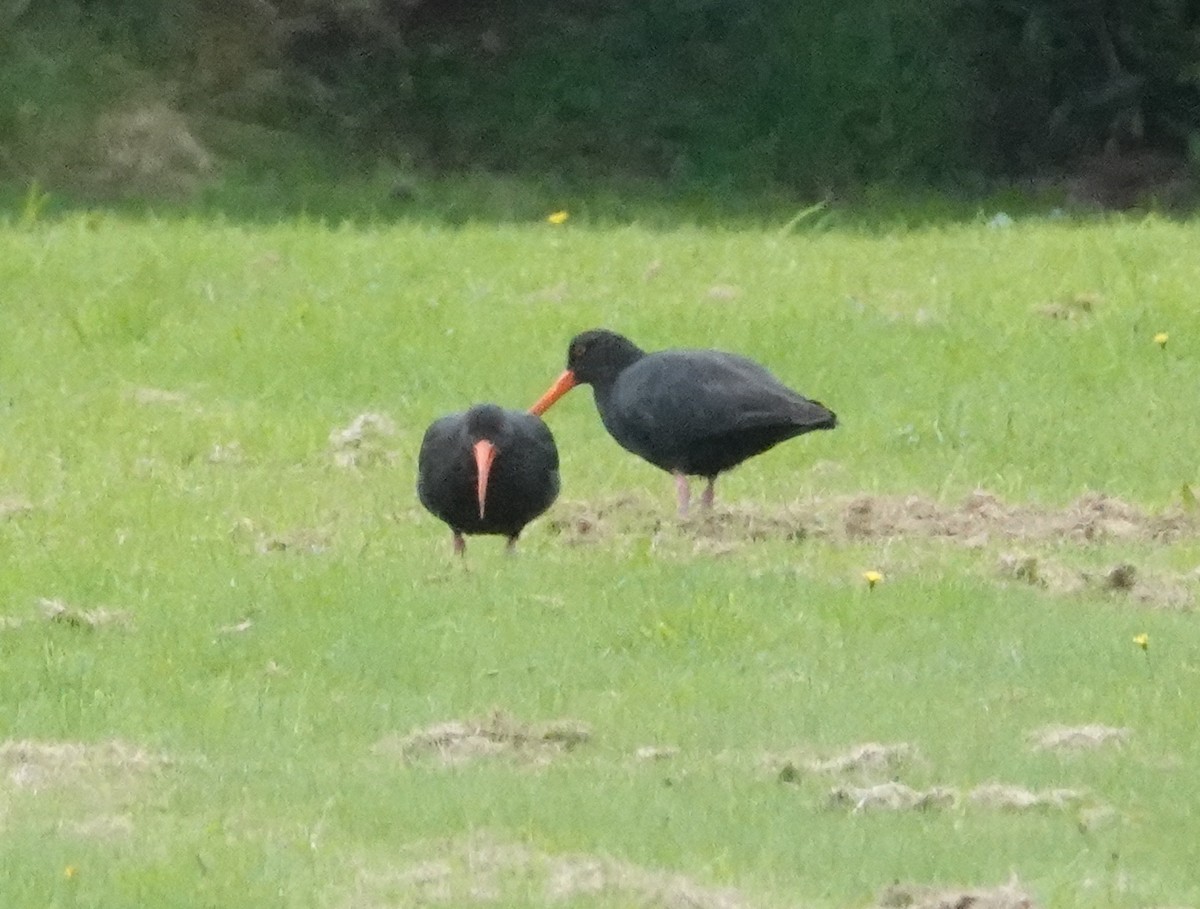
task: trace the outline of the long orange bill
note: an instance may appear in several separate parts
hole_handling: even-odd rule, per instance
[[[477,468],[477,495],[479,507],[479,518],[484,519],[485,513],[487,487],[491,466],[497,452],[495,445],[488,440],[482,439],[474,444],[473,450]]]
[[[529,410],[532,414],[540,416],[547,410],[560,398],[575,386],[577,382],[574,373],[568,369],[562,373],[554,383]]]

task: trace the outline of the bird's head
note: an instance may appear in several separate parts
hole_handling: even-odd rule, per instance
[[[531,412],[540,416],[570,389],[580,384],[590,384],[597,388],[612,384],[624,369],[644,356],[644,352],[628,339],[621,335],[605,329],[593,329],[577,335],[568,346],[567,368],[541,398],[530,408]]]

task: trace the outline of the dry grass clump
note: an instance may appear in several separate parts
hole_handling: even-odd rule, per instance
[[[470,720],[451,720],[416,730],[404,736],[389,736],[376,745],[376,752],[397,755],[408,761],[430,759],[448,766],[462,765],[486,757],[508,756],[538,764],[545,763],[591,740],[591,729],[585,724],[575,719],[561,719],[539,724],[525,724],[501,711],[495,711],[485,718]]]
[[[359,413],[346,427],[332,429],[329,438],[333,460],[336,466],[348,469],[390,464],[395,461],[396,452],[387,447],[398,431],[395,424],[387,415],[371,412]]]
[[[5,496],[0,496],[0,520],[20,516],[33,510],[33,506],[32,502],[23,496],[15,495],[7,495]]]
[[[1133,731],[1126,727],[1113,727],[1100,724],[1087,724],[1080,726],[1051,725],[1034,731],[1030,737],[1034,750],[1073,751],[1093,750],[1109,745],[1121,745],[1128,741]]]
[[[809,770],[820,773],[835,773],[839,774],[868,772],[891,773],[912,760],[917,754],[916,748],[908,743],[885,744],[873,742],[868,742],[854,747],[843,753],[822,761],[815,761],[809,764]]]
[[[956,506],[946,506],[924,496],[857,496],[844,505],[841,524],[844,534],[851,539],[910,537],[943,538],[976,546],[995,539],[1040,541],[1065,539],[1076,542],[1143,540],[1167,542],[1197,533],[1196,521],[1183,510],[1152,514],[1112,496],[1090,492],[1064,508],[1047,508],[1035,505],[1010,505],[985,490],[977,490]]]
[[[115,739],[96,743],[17,740],[0,742],[0,768],[15,787],[35,789],[84,782],[101,777],[127,777],[155,772],[173,763],[169,757],[120,740]]]
[[[987,491],[977,490],[957,504],[948,505],[926,496],[865,495],[819,499],[779,507],[725,502],[708,512],[698,509],[680,522],[658,501],[628,495],[596,502],[560,500],[549,526],[570,544],[603,542],[621,535],[651,536],[670,529],[710,545],[747,543],[773,539],[801,541],[811,537],[862,541],[900,539],[937,539],[976,549],[996,541],[1048,542],[1065,540],[1078,543],[1109,541],[1173,542],[1200,533],[1200,524],[1187,511],[1173,510],[1152,514],[1112,496],[1092,492],[1061,509],[1029,504],[1008,504]]]
[[[1057,789],[1041,791],[1033,791],[1021,786],[999,783],[988,783],[976,787],[967,794],[968,801],[978,807],[1007,811],[1026,811],[1042,809],[1060,810],[1077,805],[1085,798],[1084,794],[1076,790],[1068,789]]]
[[[1063,789],[1036,791],[1021,786],[999,783],[985,783],[964,792],[950,786],[935,786],[920,791],[896,780],[863,787],[843,785],[833,788],[826,796],[825,805],[827,809],[848,810],[853,813],[872,811],[926,811],[948,808],[964,803],[975,808],[1019,812],[1041,810],[1063,810],[1081,805],[1086,799],[1085,794],[1077,790]]]
[[[880,896],[874,909],[1037,909],[1038,904],[1015,878],[1005,884],[990,888],[950,888],[898,883],[887,888]]]
[[[362,863],[352,888],[341,903],[345,908],[381,904],[376,901],[385,896],[389,901],[383,905],[431,905],[464,906],[483,904],[527,905],[531,903],[568,904],[579,901],[657,909],[752,909],[756,905],[735,888],[710,886],[683,874],[643,867],[602,855],[580,853],[552,854],[519,843],[503,842],[480,833],[465,842],[456,841],[415,847],[413,856],[396,864]]]
[[[826,800],[826,807],[833,809],[848,809],[855,813],[874,810],[900,811],[905,810],[928,811],[954,806],[957,799],[956,791],[947,787],[933,787],[927,790],[918,790],[896,781],[890,781],[866,787],[840,786],[830,790]]]
[[[1179,578],[1151,574],[1140,570],[1131,562],[1121,562],[1099,572],[1071,567],[1053,559],[1043,558],[1024,552],[1007,552],[1000,555],[997,568],[1001,577],[1040,588],[1056,595],[1071,595],[1089,591],[1116,596],[1124,596],[1140,604],[1154,608],[1185,610],[1193,606],[1196,585]]]
[[[73,606],[58,598],[44,598],[39,601],[39,605],[46,620],[69,627],[92,630],[111,626],[126,630],[131,629],[134,623],[127,612],[101,607],[86,609]]]

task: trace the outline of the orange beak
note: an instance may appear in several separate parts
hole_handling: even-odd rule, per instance
[[[477,467],[477,494],[480,520],[484,518],[485,510],[487,487],[491,465],[497,453],[497,449],[493,443],[486,439],[482,439],[474,444],[473,451]]]
[[[577,383],[574,373],[568,369],[562,373],[554,383],[530,409],[531,413],[540,416],[547,410],[560,398],[573,388]]]

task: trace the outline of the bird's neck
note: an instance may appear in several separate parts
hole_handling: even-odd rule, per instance
[[[602,392],[606,398],[622,372],[646,356],[645,352],[630,342],[627,342],[618,349],[612,352],[601,370],[591,378],[591,382],[598,398]]]

